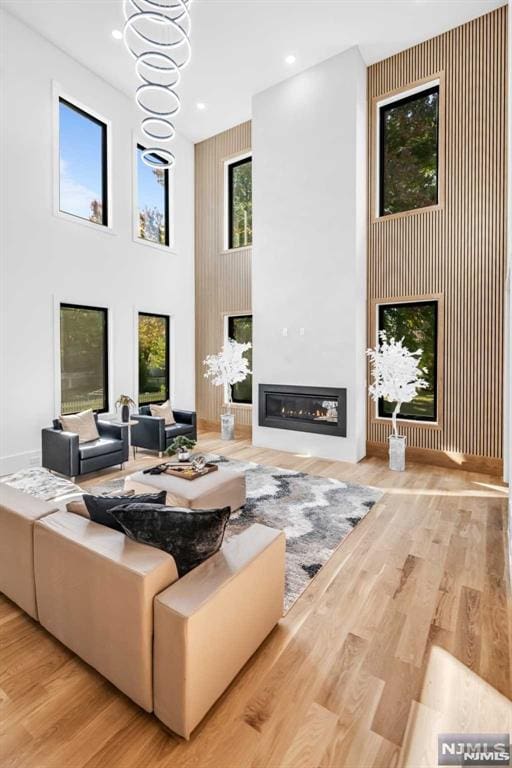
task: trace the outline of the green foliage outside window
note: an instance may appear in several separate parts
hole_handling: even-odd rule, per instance
[[[107,311],[103,309],[66,305],[62,304],[60,310],[60,352],[61,374],[61,414],[75,413],[90,408],[97,411],[104,411],[108,409],[107,374]]]
[[[380,181],[379,212],[380,216],[432,206],[438,204],[438,157],[439,85],[416,94],[380,107]]]
[[[169,356],[168,343],[168,329],[169,317],[139,313],[139,404],[163,402],[169,398],[168,383]]]
[[[229,248],[235,248],[247,246],[252,244],[252,161],[250,157],[241,161],[234,163],[229,167],[230,201],[230,235]]]
[[[243,316],[230,316],[228,324],[228,337],[240,343],[252,343],[252,315],[245,315]],[[252,403],[252,374],[249,374],[243,382],[238,382],[232,386],[232,399],[234,403]],[[243,356],[249,361],[249,369],[252,370],[252,348],[245,352]]]
[[[420,361],[420,367],[427,369],[423,376],[429,384],[428,388],[421,389],[416,397],[409,403],[403,403],[398,418],[425,420],[433,421],[437,419],[436,410],[437,406],[436,401],[437,305],[437,301],[425,301],[387,305],[380,305],[379,310],[379,330],[385,330],[388,338],[403,339],[406,347],[413,352],[420,348],[423,352]],[[379,403],[379,415],[387,417],[392,415],[395,405],[382,400]]]

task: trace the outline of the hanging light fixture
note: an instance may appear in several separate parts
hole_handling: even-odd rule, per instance
[[[189,7],[191,0],[123,0],[123,9],[125,20],[123,37],[126,48],[135,61],[135,72],[141,83],[135,90],[135,101],[145,115],[141,122],[141,131],[146,137],[159,144],[172,140],[175,135],[174,119],[181,107],[180,97],[177,91],[182,71],[189,63],[191,56],[190,34],[191,26]],[[171,168],[175,162],[174,154],[168,149],[153,145],[142,152],[141,157],[147,166],[158,168]]]

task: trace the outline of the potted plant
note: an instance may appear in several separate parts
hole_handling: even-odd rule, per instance
[[[129,422],[130,406],[136,407],[136,404],[132,398],[127,395],[121,394],[115,403],[116,409],[121,407],[121,422]]]
[[[244,381],[251,372],[248,359],[243,355],[252,346],[250,342],[246,343],[241,343],[228,339],[219,353],[215,355],[208,355],[203,363],[207,369],[203,377],[211,380],[214,385],[224,387],[227,412],[221,415],[221,439],[226,440],[234,439],[234,416],[231,411],[232,401],[232,385]]]
[[[166,450],[166,454],[170,456],[176,454],[179,461],[188,461],[190,457],[190,451],[196,446],[196,441],[184,435],[179,435],[172,441]]]
[[[403,471],[405,467],[405,458],[406,436],[398,434],[397,423],[397,417],[403,403],[412,401],[416,397],[418,390],[429,387],[423,376],[427,369],[420,367],[419,360],[422,354],[421,348],[412,353],[403,343],[403,339],[396,341],[393,337],[388,341],[386,331],[380,331],[379,336],[380,343],[373,349],[368,349],[367,354],[370,360],[373,382],[369,387],[369,393],[376,403],[381,397],[388,402],[396,403],[392,415],[392,433],[389,437],[389,466],[391,470]]]

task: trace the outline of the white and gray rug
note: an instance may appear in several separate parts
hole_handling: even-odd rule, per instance
[[[219,456],[208,455],[207,459],[246,472],[247,501],[243,508],[231,516],[226,533],[227,539],[255,523],[261,523],[284,531],[286,535],[286,576],[285,609],[289,609],[348,534],[369,511],[382,495],[381,491],[373,487],[351,484],[334,479],[311,475],[295,471],[234,460]],[[109,481],[92,489],[94,493],[110,493],[123,487],[123,479]]]

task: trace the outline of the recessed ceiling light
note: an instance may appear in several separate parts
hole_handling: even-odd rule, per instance
[[[285,62],[288,64],[292,64],[296,62],[296,56],[292,54],[290,54],[285,57]]]
[[[202,111],[206,109],[206,104],[202,102],[198,102],[196,105],[197,109]]]
[[[121,40],[123,38],[123,34],[120,30],[114,29],[111,34],[112,34],[112,37],[117,40]]]

